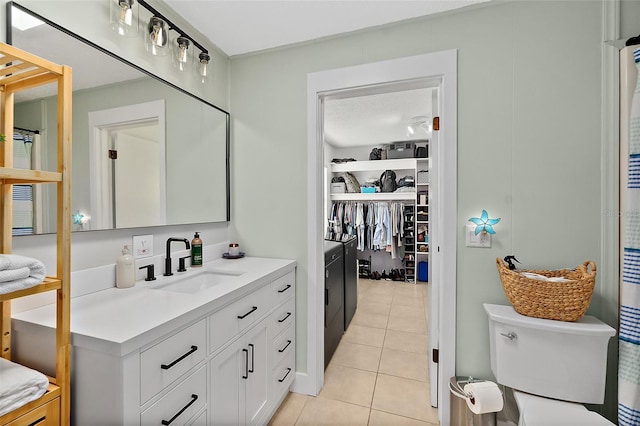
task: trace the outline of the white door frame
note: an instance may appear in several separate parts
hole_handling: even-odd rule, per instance
[[[108,149],[108,140],[107,135],[110,128],[118,127],[131,123],[158,122],[158,150],[160,169],[159,173],[161,221],[166,224],[166,177],[165,130],[166,126],[165,117],[165,100],[158,100],[143,103],[90,112],[88,114],[88,123],[90,138],[89,142],[90,152],[90,175],[91,215],[92,229],[111,229],[114,223],[111,208],[113,202],[111,193],[108,166],[104,154]]]
[[[456,299],[457,156],[457,49],[324,71],[308,74],[307,82],[308,124],[308,175],[307,220],[308,224],[307,319],[307,373],[298,373],[292,390],[316,396],[324,384],[324,325],[323,318],[324,296],[323,211],[323,172],[324,168],[322,126],[322,99],[326,93],[367,86],[423,79],[441,79],[442,106],[440,114],[439,147],[430,148],[432,169],[430,176],[431,181],[438,189],[433,200],[434,208],[430,212],[434,225],[430,230],[430,243],[432,255],[433,284],[436,297],[429,301],[429,308],[437,311],[439,354],[439,372],[438,395],[439,417],[441,424],[449,424],[449,401],[448,378],[455,375]]]

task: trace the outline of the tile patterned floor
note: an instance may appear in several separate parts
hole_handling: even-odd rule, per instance
[[[360,279],[358,283],[358,306],[357,311],[347,331],[344,335],[325,373],[324,387],[317,397],[290,393],[269,423],[274,426],[301,425],[414,425],[431,426],[438,425],[437,409],[430,406],[429,381],[426,335],[427,331],[426,308],[427,289],[425,283],[411,284],[380,280],[376,281]]]

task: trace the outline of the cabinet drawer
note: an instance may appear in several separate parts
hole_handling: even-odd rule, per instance
[[[189,422],[189,426],[206,426],[207,424],[207,409],[200,414],[190,423]]]
[[[209,316],[210,352],[217,350],[225,343],[264,316],[271,308],[269,291],[270,287],[267,285],[245,296]]]
[[[283,304],[277,307],[274,311],[271,316],[271,320],[274,327],[273,330],[273,336],[278,334],[287,327],[295,322],[295,298],[290,298]]]
[[[205,407],[207,402],[206,385],[207,374],[206,373],[206,366],[202,366],[168,393],[141,414],[141,424],[146,425],[159,425],[169,422],[173,426],[178,426],[187,424],[191,419]]]
[[[272,378],[273,400],[280,400],[288,391],[295,377],[295,353],[292,351],[278,366],[274,368]]]
[[[141,403],[143,404],[160,391],[180,377],[205,358],[206,354],[206,324],[204,319],[197,323],[175,334],[141,353],[140,359],[141,389]]]
[[[24,426],[28,425],[49,426],[56,426],[60,425],[60,398],[56,398],[37,407],[21,416],[11,422],[7,423],[6,426]]]
[[[272,294],[275,295],[275,301],[274,305],[276,305],[290,297],[295,296],[295,272],[292,271],[284,276],[277,279],[271,283]]]
[[[295,348],[295,328],[293,324],[284,331],[284,332],[280,334],[273,340],[272,345],[272,357],[273,361],[270,365],[278,365],[289,353],[294,352]]]

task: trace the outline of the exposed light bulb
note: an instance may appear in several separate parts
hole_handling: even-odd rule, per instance
[[[120,12],[120,22],[125,25],[130,26],[132,25],[133,16],[133,12],[131,8],[131,1],[120,1],[119,4],[121,9]]]
[[[210,55],[209,55],[205,53],[200,53],[199,56],[199,63],[198,68],[199,74],[201,77],[201,81],[204,83],[207,78],[208,72],[208,67],[210,60]]]
[[[111,0],[111,17],[110,19],[112,28],[118,35],[125,36],[134,36],[138,30],[138,21],[137,14],[138,6],[135,0]]]

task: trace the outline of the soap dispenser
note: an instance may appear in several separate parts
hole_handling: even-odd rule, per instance
[[[130,253],[129,245],[124,245],[122,251],[122,255],[117,258],[116,267],[116,287],[121,288],[126,288],[134,286],[135,282],[135,262],[134,258]]]
[[[203,263],[202,248],[202,241],[199,236],[199,232],[196,232],[193,239],[191,243],[191,267],[201,267]]]

